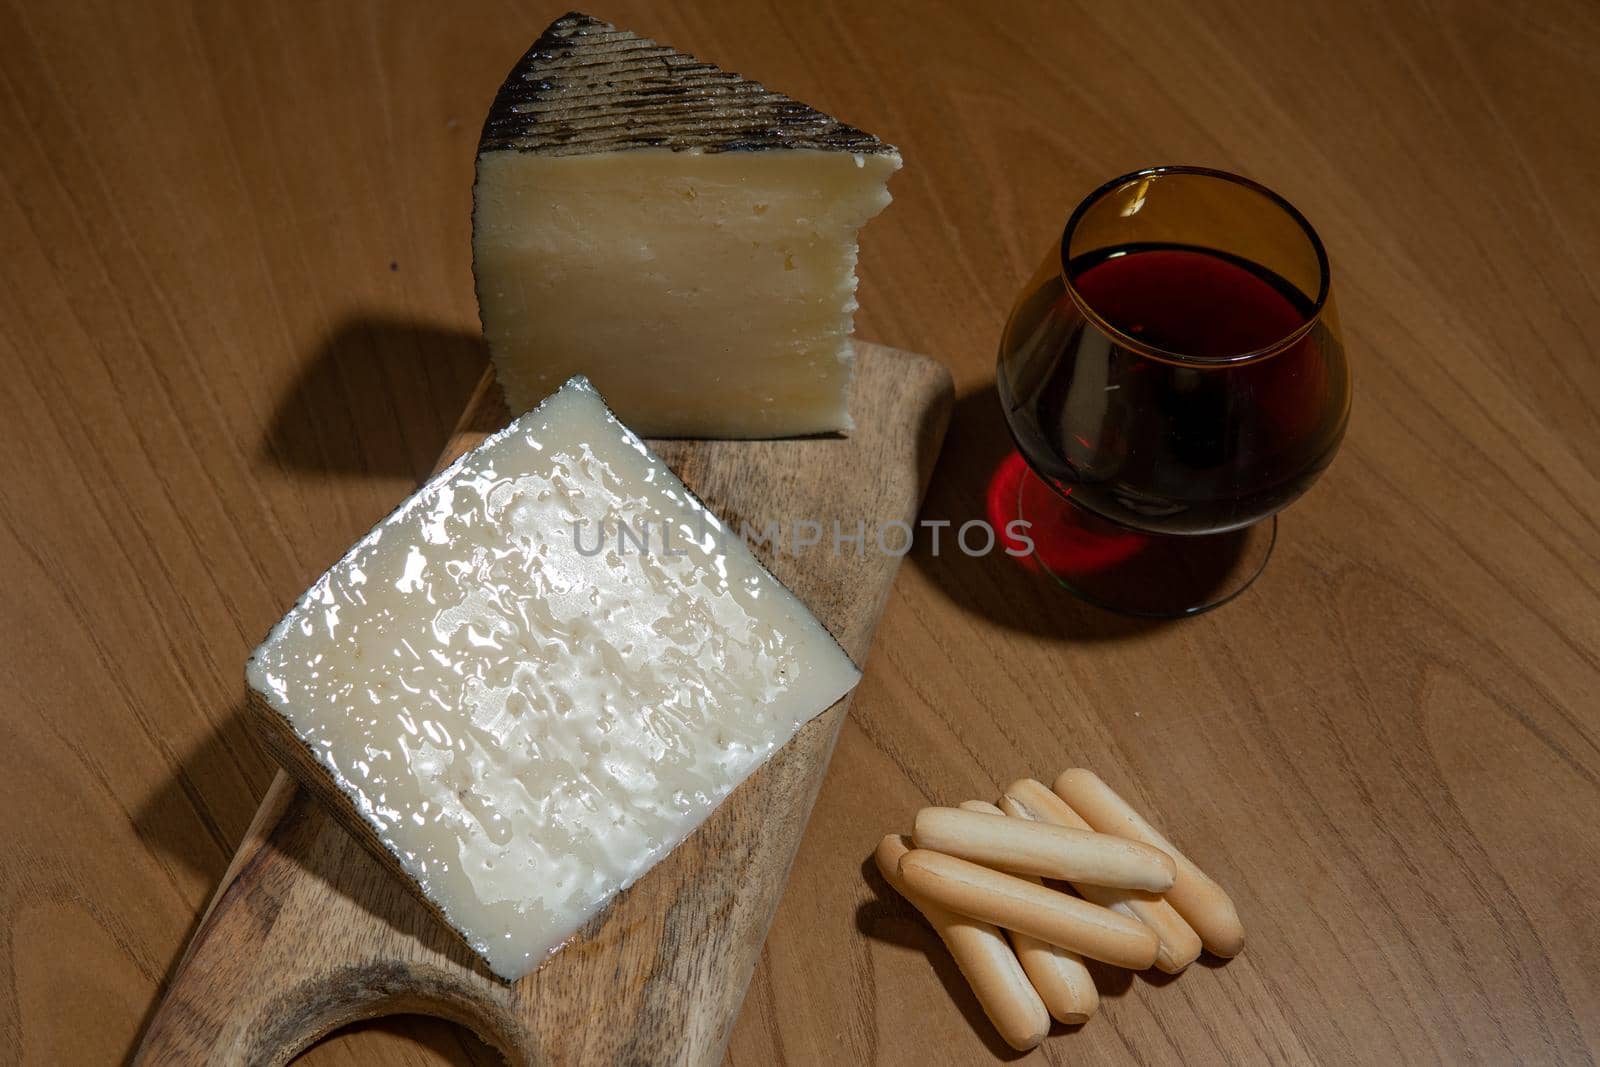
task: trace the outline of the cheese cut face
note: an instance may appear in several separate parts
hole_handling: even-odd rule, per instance
[[[482,321],[499,380],[514,411],[524,410],[574,373],[591,377],[623,421],[644,436],[763,438],[847,430],[858,230],[889,203],[886,180],[901,165],[897,151],[872,136],[750,81],[587,16],[570,14],[553,24],[513,70],[494,102],[480,143],[474,199],[474,268]]]
[[[248,683],[293,732],[356,813],[435,907],[502,978],[514,979],[535,968],[602,907],[687,837],[729,793],[810,720],[852,689],[860,673],[823,627],[607,408],[589,383],[577,378],[423,487],[319,579],[255,652],[247,667]]]

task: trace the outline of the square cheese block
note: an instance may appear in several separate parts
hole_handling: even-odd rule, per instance
[[[523,411],[575,373],[589,376],[628,426],[645,436],[767,438],[848,430],[858,230],[890,202],[885,183],[901,162],[895,149],[872,136],[753,82],[587,16],[569,14],[552,25],[511,73],[493,104],[480,144],[474,198],[473,259],[481,317],[496,371],[512,410]]]
[[[531,970],[700,825],[720,802],[806,723],[846,695],[860,672],[821,625],[609,410],[587,381],[575,379],[424,486],[320,578],[256,650],[246,671],[275,752],[402,872],[501,978],[514,979]]]

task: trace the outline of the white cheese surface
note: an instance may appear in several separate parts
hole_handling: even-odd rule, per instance
[[[427,896],[502,978],[524,975],[695,829],[728,794],[805,723],[850,691],[860,674],[823,627],[693,498],[658,458],[611,416],[589,383],[577,379],[425,486],[319,579],[250,659],[247,680],[286,719]],[[648,552],[629,540],[619,549],[619,524],[650,531]]]
[[[474,267],[482,321],[499,378],[513,411],[525,410],[575,373],[589,376],[624,422],[644,436],[750,438],[789,436],[847,430],[858,230],[890,202],[886,181],[901,164],[898,155],[798,149],[706,153],[663,149],[634,149],[588,155],[551,156],[522,151],[487,151],[478,159],[474,220]]]

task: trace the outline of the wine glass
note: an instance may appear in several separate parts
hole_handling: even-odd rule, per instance
[[[1170,166],[1139,171],[1105,183],[1082,202],[1012,310],[1000,346],[996,385],[1018,453],[999,469],[990,488],[990,519],[1000,527],[1021,518],[1032,562],[1083,599],[1140,617],[1175,617],[1204,611],[1237,596],[1260,573],[1276,538],[1276,513],[1304,492],[1330,463],[1344,435],[1350,407],[1350,378],[1331,297],[1328,261],[1322,243],[1306,218],[1283,198],[1247,178],[1206,168]]]

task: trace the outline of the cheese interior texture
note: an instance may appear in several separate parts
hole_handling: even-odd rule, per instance
[[[248,681],[287,722],[423,891],[498,975],[511,980],[529,971],[695,829],[730,792],[812,718],[850,691],[860,673],[822,626],[690,495],[665,465],[611,415],[594,389],[579,379],[490,439],[417,493],[316,582],[249,661]],[[619,523],[643,532],[646,538],[619,539]]]
[[[498,150],[480,155],[475,193],[474,262],[482,320],[499,380],[514,411],[525,410],[574,373],[589,376],[624,422],[644,436],[763,438],[847,430],[858,230],[889,203],[886,181],[900,163],[898,155],[803,149],[713,152],[636,149],[587,156]]]

